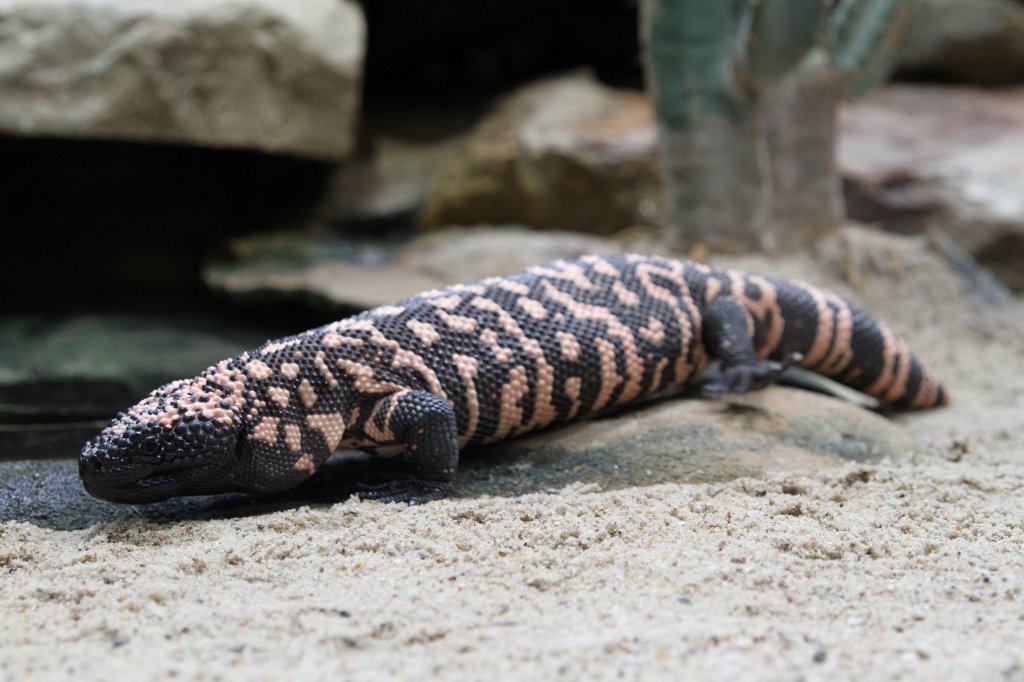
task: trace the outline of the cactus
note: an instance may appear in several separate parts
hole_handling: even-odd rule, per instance
[[[836,224],[842,213],[837,181],[819,179],[823,167],[830,172],[834,145],[834,120],[809,121],[808,131],[827,137],[823,150],[806,149],[809,142],[783,129],[788,118],[777,108],[810,105],[806,111],[792,111],[794,116],[834,117],[837,97],[861,95],[886,77],[893,64],[911,16],[913,0],[641,0],[641,33],[646,52],[646,74],[659,122],[662,171],[668,202],[668,221],[684,246],[700,242],[717,250],[742,251],[789,246],[806,241],[808,230],[820,234]],[[792,196],[792,189],[816,186],[817,200]],[[802,224],[799,229],[787,230],[782,222]],[[819,156],[802,163],[800,155]]]
[[[831,53],[833,67],[842,86],[843,95],[850,98],[862,96],[887,76],[896,60],[912,18],[915,4],[914,0],[886,0],[871,2],[847,0],[838,3],[829,17],[825,42]]]
[[[826,6],[822,0],[769,0],[765,2],[740,2],[741,13],[738,28],[740,66],[748,72],[758,88],[777,82],[795,69],[819,40],[826,16]]]

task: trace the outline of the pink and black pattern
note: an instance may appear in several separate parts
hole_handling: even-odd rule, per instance
[[[950,395],[927,373],[895,334],[834,294],[813,286],[657,257],[626,255],[559,261],[515,274],[436,290],[265,345],[214,365],[198,377],[165,385],[113,421],[81,454],[80,471],[89,492],[101,498],[129,502],[152,501],[172,496],[241,490],[267,492],[291,488],[315,472],[334,450],[353,447],[385,456],[401,455],[411,464],[412,476],[364,491],[363,497],[418,502],[446,496],[456,471],[460,449],[498,441],[557,423],[582,418],[692,384],[712,359],[722,362],[720,377],[704,387],[711,392],[744,392],[771,383],[793,362],[901,408],[926,408],[947,404]]]

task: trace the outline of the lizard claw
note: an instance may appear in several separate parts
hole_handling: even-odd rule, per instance
[[[707,377],[701,387],[704,392],[716,395],[731,393],[739,394],[761,389],[777,381],[790,366],[800,362],[804,358],[801,353],[794,352],[786,355],[780,360],[765,360],[752,364],[729,367],[721,370],[715,375]]]
[[[412,506],[447,497],[451,491],[451,483],[432,481],[409,477],[392,480],[377,484],[362,483],[357,486],[355,493],[363,500],[375,500],[389,503],[404,502]]]

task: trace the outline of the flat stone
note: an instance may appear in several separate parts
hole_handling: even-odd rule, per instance
[[[761,477],[781,472],[813,472],[851,461],[864,462],[905,455],[913,443],[894,422],[844,401],[793,388],[776,386],[747,395],[716,399],[667,399],[600,419],[583,422],[500,443],[464,457],[457,488],[461,494],[510,494],[561,487],[574,482],[594,483],[606,489],[666,482],[713,482],[745,477]]]
[[[1024,4],[1016,0],[919,0],[898,65],[902,75],[960,80],[987,85],[1021,82],[1024,78]]]
[[[75,456],[87,438],[99,431],[115,414],[138,401],[156,387],[171,380],[195,375],[212,364],[281,334],[273,329],[241,329],[216,317],[194,314],[177,316],[113,315],[84,315],[55,318],[41,316],[9,317],[0,321],[0,348],[4,349],[0,370],[0,459]]]
[[[839,163],[845,182],[848,215],[859,222],[879,222],[888,230],[911,233],[936,230],[947,234],[1014,289],[1024,290],[1024,194],[1019,190],[1024,184],[1024,87],[995,91],[964,87],[894,85],[882,88],[862,101],[845,106],[840,112]]]
[[[895,422],[842,401],[791,388],[773,387],[754,394],[711,400],[673,398],[644,405],[605,418],[581,422],[464,453],[455,487],[456,497],[512,496],[560,489],[568,485],[587,484],[610,490],[669,482],[718,482],[743,477],[762,477],[783,472],[808,473],[850,462],[870,462],[886,457],[899,458],[914,448],[913,439]],[[343,456],[335,458],[307,483],[290,492],[270,498],[231,495],[178,498],[150,505],[118,505],[89,498],[78,479],[75,461],[0,462],[0,522],[19,520],[47,527],[67,529],[139,516],[150,518],[218,517],[267,512],[300,504],[337,502],[350,495],[356,483],[392,461]]]
[[[438,171],[433,195],[419,216],[424,225],[437,226],[511,222],[546,228],[608,234],[637,225],[652,224],[658,218],[660,195],[656,157],[656,130],[649,102],[643,93],[607,88],[585,73],[535,82],[506,97],[477,125],[464,150]]]
[[[236,239],[229,247],[236,260],[212,263],[203,270],[204,281],[214,290],[241,302],[254,303],[273,301],[311,304],[339,314],[394,302],[423,291],[472,280],[512,273],[536,264],[593,253],[608,254],[622,250],[611,240],[565,232],[540,232],[517,226],[491,226],[474,228],[451,228],[420,236],[394,247],[355,242],[335,235],[310,236],[297,233],[279,233]]]
[[[106,523],[137,517],[160,519],[207,514],[226,515],[251,513],[250,509],[268,510],[280,502],[258,500],[240,495],[206,496],[178,498],[151,505],[122,505],[99,500],[88,495],[79,479],[77,460],[63,459],[24,461],[0,461],[0,523],[11,521],[27,522],[37,526],[62,530],[80,529],[99,523]]]
[[[215,147],[243,147],[324,159],[344,158],[351,151],[359,100],[365,28],[360,8],[349,0],[177,0],[171,3],[152,0],[78,2],[73,0],[0,0],[0,130],[19,135],[41,135],[172,142]]]

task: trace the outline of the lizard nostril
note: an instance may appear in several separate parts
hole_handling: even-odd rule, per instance
[[[81,457],[79,467],[80,475],[93,475],[101,473],[103,467],[100,461],[93,455]]]

